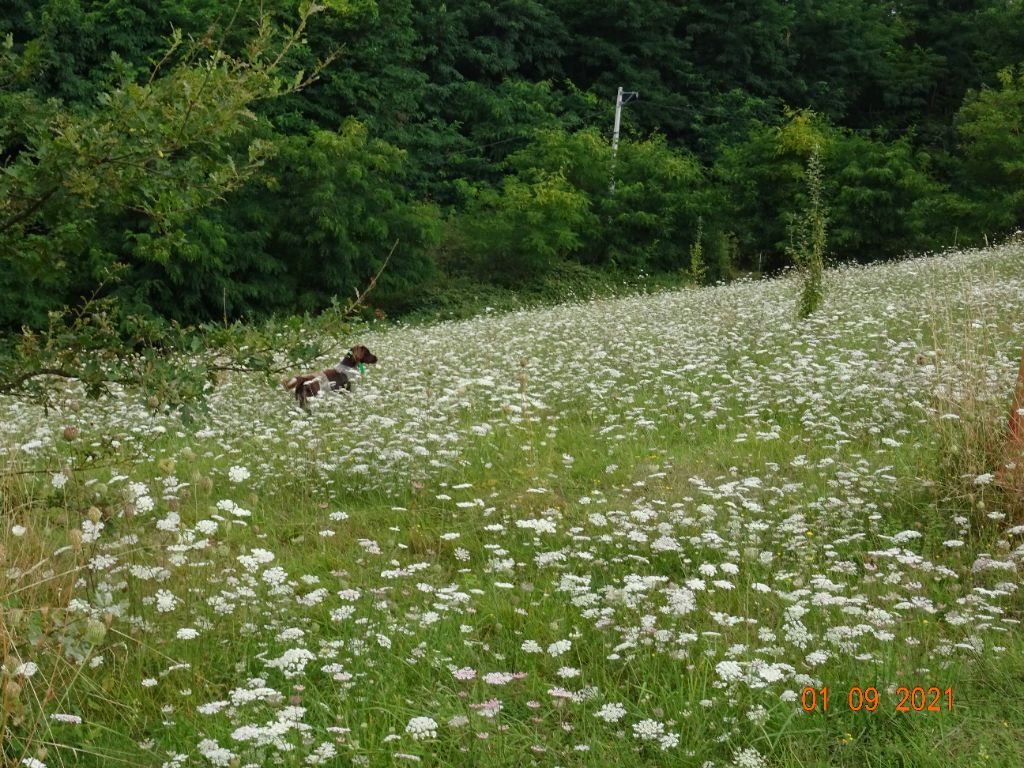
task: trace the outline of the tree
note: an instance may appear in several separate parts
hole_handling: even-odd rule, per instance
[[[963,225],[977,234],[1006,234],[1024,225],[1024,66],[1017,70],[1005,69],[1000,72],[998,88],[985,88],[969,94],[958,114],[955,123],[962,153],[961,182],[964,192],[961,208],[966,215]]]
[[[761,126],[752,131],[746,142],[725,148],[714,169],[743,252],[745,267],[772,270],[788,265],[791,237],[787,222],[804,215],[807,192],[806,167],[816,147],[820,154],[822,194],[829,201],[832,256],[838,259],[868,261],[900,255],[912,249],[940,245],[948,234],[941,224],[949,197],[943,185],[930,176],[930,155],[913,147],[910,136],[887,141],[876,136],[837,127],[822,116],[809,111],[790,113],[789,121],[781,127]]]
[[[92,248],[98,222],[107,214],[129,211],[141,217],[149,239],[145,257],[159,262],[171,258],[172,248],[184,239],[184,225],[193,213],[242,185],[259,169],[272,149],[266,142],[244,140],[255,119],[251,109],[257,101],[294,92],[314,80],[325,62],[308,74],[286,75],[281,66],[289,50],[301,40],[309,19],[323,7],[306,3],[297,26],[283,37],[265,20],[244,57],[230,56],[218,48],[212,34],[186,45],[177,31],[168,51],[143,83],[126,77],[119,85],[99,95],[97,108],[85,112],[42,101],[28,89],[12,90],[30,75],[9,37],[0,61],[0,80],[9,87],[1,102],[8,117],[3,128],[4,163],[0,169],[0,300],[0,328],[43,322],[39,309],[75,299],[73,293],[88,291],[111,264]],[[44,286],[45,293],[26,292],[25,285]]]
[[[42,101],[25,83],[32,69],[9,35],[0,59],[4,119],[0,128],[0,325],[11,329],[27,323],[37,328],[9,338],[0,353],[0,392],[27,387],[36,375],[51,374],[81,378],[98,388],[104,380],[136,381],[156,373],[143,359],[158,348],[173,350],[186,342],[194,353],[202,348],[197,335],[126,316],[115,301],[95,291],[115,265],[93,247],[97,226],[104,216],[130,211],[143,219],[149,260],[168,261],[185,240],[186,220],[254,176],[273,149],[260,140],[246,141],[255,102],[295,92],[313,81],[330,56],[307,73],[285,71],[287,55],[301,40],[311,19],[326,8],[303,2],[294,28],[282,33],[264,16],[244,55],[233,56],[218,47],[215,33],[185,44],[179,31],[174,34],[170,48],[141,83],[126,75],[117,86],[103,92],[91,110],[70,109],[55,101]],[[61,308],[62,303],[76,304],[76,291],[86,288],[89,297],[79,306]],[[193,383],[174,390],[184,399],[196,393],[197,387]],[[200,361],[195,372],[198,379],[209,372]]]
[[[886,120],[885,105],[879,102],[879,97],[905,85],[897,80],[900,74],[893,63],[900,58],[899,37],[906,31],[894,16],[890,6],[870,0],[797,0],[790,4],[792,14],[786,35],[793,56],[792,75],[781,83],[779,93],[788,104],[811,109],[839,125],[854,127],[872,126]]]
[[[911,137],[903,136],[891,141],[849,130],[836,130],[830,138],[825,168],[825,184],[830,203],[830,250],[837,259],[867,262],[945,245],[954,239],[941,211],[945,205],[947,192],[944,185],[931,176],[931,156],[924,151],[914,148]]]
[[[789,113],[789,120],[781,126],[759,124],[752,129],[744,141],[723,146],[713,168],[713,175],[726,201],[725,206],[742,255],[741,267],[759,272],[769,272],[782,268],[789,263],[785,254],[789,239],[787,223],[799,211],[799,200],[804,191],[806,163],[814,147],[827,146],[828,124],[821,116],[808,112]]]
[[[505,178],[500,192],[485,188],[476,191],[467,210],[457,221],[453,242],[459,250],[459,262],[471,266],[477,275],[506,286],[523,286],[535,283],[554,269],[560,262],[583,247],[585,231],[593,227],[594,219],[587,196],[571,185],[562,173],[541,173],[533,175],[529,182],[512,175]]]
[[[426,253],[439,239],[440,217],[434,205],[410,200],[404,186],[407,169],[407,154],[380,139],[372,138],[366,125],[350,118],[336,131],[319,131],[279,138],[275,156],[266,163],[266,184],[252,185],[238,194],[228,212],[233,218],[233,241],[247,230],[260,233],[259,242],[252,242],[248,257],[252,266],[266,265],[260,274],[252,268],[224,276],[238,284],[236,290],[259,285],[262,294],[249,303],[250,313],[315,311],[329,305],[332,297],[353,295],[376,271],[392,242],[400,242],[374,298],[390,308],[401,306],[411,286],[428,283],[435,275]],[[228,248],[222,253],[225,259],[238,258],[237,249]]]

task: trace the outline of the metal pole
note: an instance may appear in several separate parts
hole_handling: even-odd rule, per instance
[[[610,186],[610,192],[614,193],[615,187],[614,169],[620,132],[621,118],[621,114],[623,99],[623,89],[620,85],[618,89],[617,94],[613,128],[612,145],[612,168]]]
[[[612,142],[612,169],[610,185],[610,191],[614,194],[615,186],[614,170],[620,131],[622,106],[630,100],[638,97],[638,92],[624,92],[623,87],[619,86],[617,93]]]
[[[621,115],[623,100],[623,87],[618,87],[614,120],[612,144],[613,158],[615,158],[619,139],[621,122]]]

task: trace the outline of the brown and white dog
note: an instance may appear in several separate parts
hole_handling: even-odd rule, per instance
[[[300,406],[305,407],[307,398],[318,395],[323,387],[328,387],[332,390],[344,389],[351,392],[351,382],[360,375],[362,366],[377,363],[377,357],[365,346],[359,345],[350,349],[346,355],[336,366],[318,372],[299,374],[282,381],[282,386],[287,390],[294,390],[296,400]]]

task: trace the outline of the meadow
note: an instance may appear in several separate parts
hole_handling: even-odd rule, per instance
[[[319,398],[303,413],[275,383],[235,373],[209,394],[210,413],[192,428],[127,391],[88,401],[72,386],[58,390],[49,410],[0,398],[0,562],[3,764],[14,766],[600,766],[631,765],[754,768],[829,766],[1019,766],[1024,733],[1024,639],[1021,632],[1024,525],[1015,460],[1003,434],[1024,336],[1024,243],[826,272],[826,304],[806,322],[794,319],[799,286],[794,277],[575,303],[424,326],[371,325],[337,344],[366,343],[381,359],[351,393]]]

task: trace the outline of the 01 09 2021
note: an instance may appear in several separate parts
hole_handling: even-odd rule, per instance
[[[845,689],[815,688],[806,687],[802,690],[800,700],[802,708],[809,712],[825,712],[840,705],[852,711],[874,712],[880,710],[911,713],[931,713],[952,712],[954,708],[954,693],[951,687],[944,688],[933,686],[899,686],[881,692],[875,687],[855,687]]]

